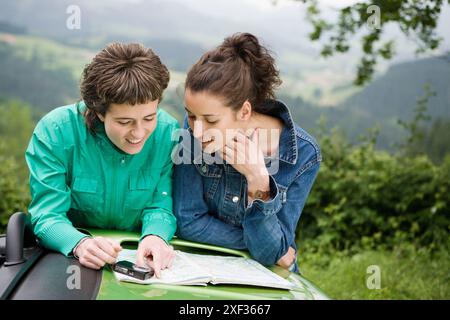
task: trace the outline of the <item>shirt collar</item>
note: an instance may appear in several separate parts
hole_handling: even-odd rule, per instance
[[[284,125],[281,133],[280,140],[278,155],[272,159],[277,159],[294,165],[297,161],[298,156],[297,139],[295,124],[292,118],[290,111],[286,105],[286,104],[279,100],[267,100],[265,104],[269,113],[267,114],[276,117],[282,120]]]

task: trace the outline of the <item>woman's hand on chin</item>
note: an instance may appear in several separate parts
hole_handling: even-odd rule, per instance
[[[240,173],[246,177],[248,184],[248,189],[251,193],[257,190],[265,191],[269,191],[269,175],[266,166],[265,167],[264,155],[260,146],[258,129],[255,129],[250,137],[247,136],[239,129],[234,136],[228,140],[223,149],[223,158]]]

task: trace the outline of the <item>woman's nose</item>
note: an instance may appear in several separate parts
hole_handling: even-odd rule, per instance
[[[139,125],[137,125],[131,132],[133,138],[140,139],[144,137],[145,135],[145,130],[143,126]]]
[[[203,125],[201,121],[195,120],[193,126],[193,134],[196,139],[201,139],[203,132]]]

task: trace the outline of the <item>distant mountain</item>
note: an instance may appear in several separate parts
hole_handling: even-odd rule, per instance
[[[347,111],[358,113],[374,120],[379,120],[392,117],[401,116],[404,118],[410,118],[417,99],[424,94],[424,85],[429,84],[431,89],[436,92],[436,96],[430,99],[429,104],[429,112],[432,117],[450,117],[450,52],[449,54],[433,58],[426,58],[398,64],[391,67],[384,75],[377,78],[365,88],[342,103],[339,107]]]
[[[62,105],[71,100],[76,99],[79,95],[78,84],[72,75],[70,70],[66,68],[48,69],[44,68],[42,63],[39,59],[38,55],[33,55],[28,59],[18,56],[14,47],[4,42],[0,42],[0,96],[8,98],[16,98],[28,103],[34,107],[43,110],[49,110],[54,107]]]
[[[417,99],[425,95],[425,85],[429,85],[430,89],[437,94],[428,100],[428,114],[434,119],[450,119],[450,54],[439,57],[420,59],[395,65],[388,69],[386,73],[376,79],[362,90],[346,100],[336,108],[340,117],[336,118],[332,116],[332,124],[344,128],[348,136],[353,140],[366,130],[378,124],[381,130],[379,138],[379,146],[385,148],[391,148],[405,137],[405,132],[398,124],[397,120],[410,121],[417,103]],[[336,116],[336,109],[332,112]]]

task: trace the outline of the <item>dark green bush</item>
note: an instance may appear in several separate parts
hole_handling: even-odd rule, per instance
[[[19,166],[13,156],[6,156],[4,143],[0,142],[0,220],[0,233],[4,233],[10,215],[18,211],[26,211],[30,198],[28,190],[28,183],[18,177]]]
[[[3,233],[10,215],[17,211],[25,211],[29,203],[30,199],[28,188],[28,171],[26,166],[24,153],[34,127],[35,123],[32,118],[32,109],[27,105],[17,100],[2,99],[0,96],[0,232]]]
[[[376,247],[391,248],[405,241],[419,246],[433,249],[449,243],[450,213],[450,157],[445,158],[442,164],[436,167],[425,154],[412,157],[391,154],[374,149],[374,140],[358,146],[351,146],[332,135],[322,139],[321,143],[324,161],[310,196],[304,210],[298,230],[298,239],[317,249],[348,250],[363,248],[367,249]]]

